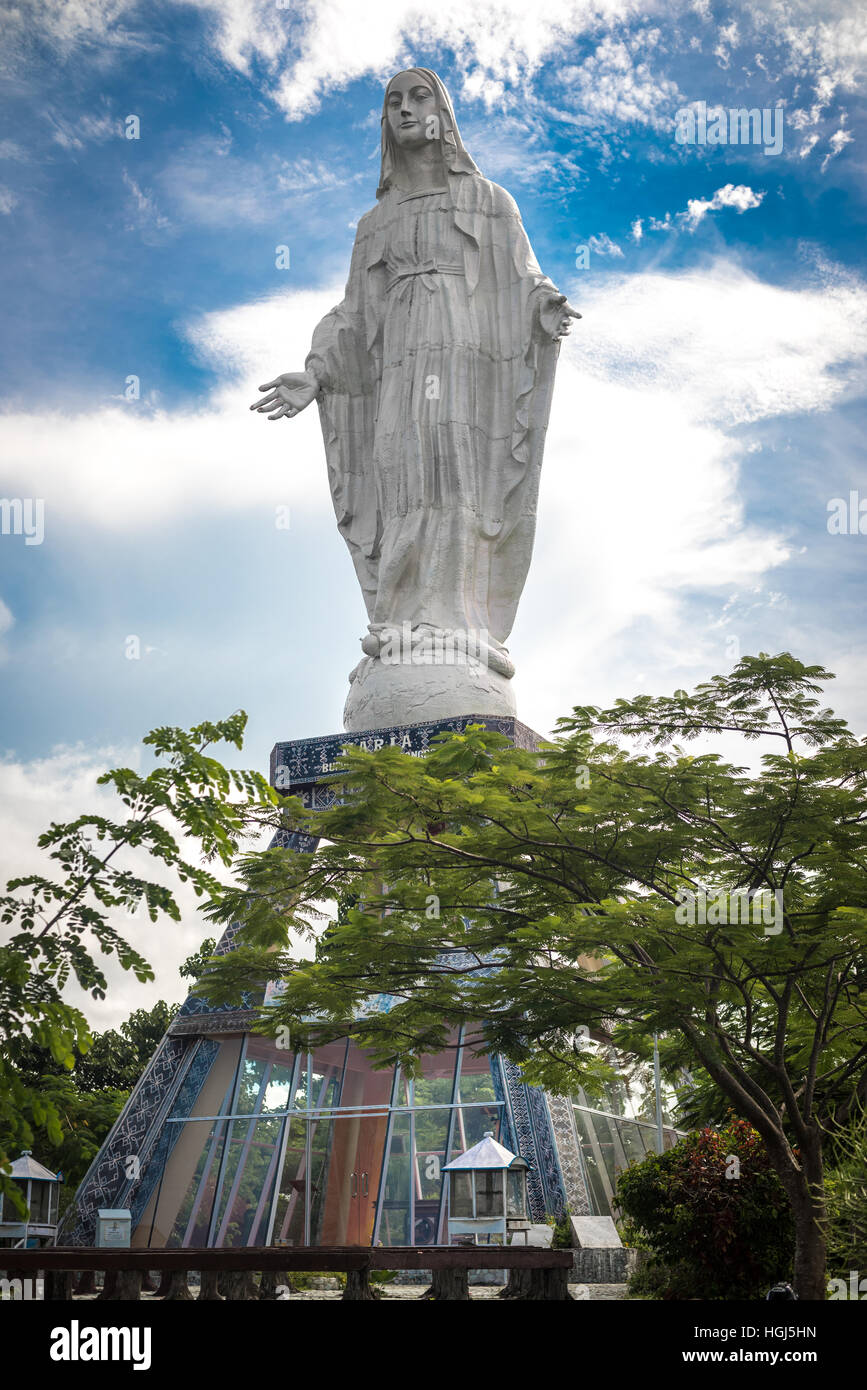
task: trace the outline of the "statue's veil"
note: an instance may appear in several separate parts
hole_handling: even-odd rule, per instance
[[[456,174],[480,174],[478,168],[465,148],[458,128],[449,94],[440,78],[433,71],[423,68],[411,68],[403,71],[418,73],[431,87],[436,97],[440,128],[440,144],[446,172]],[[384,93],[381,123],[381,163],[380,178],[376,196],[380,199],[393,185],[397,167],[398,155],[387,119],[387,97],[391,79]]]

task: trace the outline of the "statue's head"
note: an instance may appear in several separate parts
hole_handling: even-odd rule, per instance
[[[442,119],[438,94],[421,69],[412,69],[396,74],[390,81],[385,92],[384,115],[390,143],[402,150],[424,147],[430,140],[440,141]]]
[[[382,196],[392,184],[405,159],[432,142],[436,143],[444,164],[444,172],[478,174],[478,169],[463,146],[449,95],[440,78],[429,69],[413,68],[398,73],[390,79],[385,92],[381,123],[381,147],[382,163],[378,196]]]

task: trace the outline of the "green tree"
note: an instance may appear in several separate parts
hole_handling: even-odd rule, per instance
[[[178,1007],[160,1000],[149,1010],[137,1009],[115,1030],[93,1033],[89,1050],[76,1058],[71,1072],[56,1059],[49,1048],[39,1046],[27,1035],[8,1040],[8,1057],[14,1063],[18,1076],[32,1086],[37,1086],[42,1079],[53,1076],[68,1077],[80,1093],[113,1090],[129,1092],[139,1079],[143,1070],[165,1033]]]
[[[481,1020],[477,1041],[520,1061],[526,1078],[564,1091],[599,1075],[603,1064],[585,1041],[611,1033],[617,1049],[646,1059],[654,1032],[661,1034],[665,1068],[689,1067],[757,1130],[791,1204],[796,1228],[794,1279],[801,1298],[823,1299],[826,1287],[823,1127],[842,1121],[867,1090],[865,941],[867,937],[867,748],[817,699],[828,673],[787,655],[744,658],[732,672],[671,697],[620,700],[611,710],[578,707],[539,754],[520,749],[480,726],[441,740],[425,758],[348,747],[334,780],[344,788],[340,804],[316,815],[287,799],[281,824],[323,837],[315,856],[277,848],[241,858],[241,883],[208,909],[213,921],[243,921],[242,945],[213,966],[196,988],[215,1002],[229,1002],[268,978],[283,980],[285,993],[262,1017],[268,1032],[287,1024],[299,1046],[348,1032],[382,1064],[441,1050],[450,1025]],[[726,761],[718,751],[685,752],[688,740],[733,742],[738,735],[756,752],[754,768]],[[323,903],[356,902],[322,933]],[[301,958],[295,936],[319,938],[314,960]],[[389,1012],[364,1008],[382,992],[396,999]]]
[[[247,716],[242,711],[219,723],[202,723],[189,731],[166,727],[154,730],[144,739],[158,763],[146,776],[124,767],[105,773],[98,781],[114,788],[122,809],[120,819],[88,814],[66,824],[52,824],[38,841],[48,854],[55,876],[35,875],[11,880],[0,900],[0,922],[6,930],[0,951],[0,1186],[20,1206],[20,1193],[8,1177],[10,1159],[33,1142],[34,1130],[42,1131],[53,1146],[65,1144],[61,1101],[70,1104],[70,1091],[18,1070],[15,1059],[23,1046],[43,1050],[59,1070],[72,1071],[78,1057],[93,1052],[94,1041],[83,1013],[63,1000],[63,989],[72,978],[97,1001],[105,997],[106,980],[93,952],[112,955],[141,982],[153,979],[151,966],[115,925],[118,911],[144,905],[149,921],[180,920],[180,911],[170,888],[141,876],[130,866],[128,851],[143,851],[211,901],[217,901],[223,886],[206,865],[215,861],[230,866],[245,835],[257,829],[262,813],[272,810],[277,797],[260,773],[226,768],[206,751],[220,741],[241,749]],[[138,1010],[118,1034],[104,1034],[88,1071],[81,1072],[75,1091],[132,1084],[142,1049],[149,1047],[169,1015],[162,1004],[163,1018]],[[185,857],[190,848],[201,862]]]

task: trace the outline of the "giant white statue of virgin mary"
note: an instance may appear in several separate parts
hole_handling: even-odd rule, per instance
[[[251,407],[276,419],[294,416],[315,398],[318,402],[337,523],[352,556],[369,617],[363,658],[352,673],[344,718],[348,730],[372,729],[463,714],[514,714],[513,665],[505,647],[528,571],[533,545],[539,476],[560,339],[578,314],[539,269],[511,195],[483,177],[463,145],[448,93],[436,73],[414,68],[393,77],[386,88],[381,127],[381,169],[376,206],[360,219],[344,299],[317,325],[303,373],[286,373],[259,389],[268,393]]]

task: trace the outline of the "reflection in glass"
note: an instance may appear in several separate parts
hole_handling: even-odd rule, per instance
[[[445,1240],[444,1163],[480,1141],[486,1131],[500,1134],[503,1107],[496,1098],[488,1056],[473,1057],[465,1045],[466,1034],[453,1033],[441,1053],[422,1058],[419,1077],[410,1083],[396,1070],[375,1071],[367,1055],[344,1038],[307,1054],[290,1055],[273,1040],[251,1035],[207,1043],[215,1057],[188,1119],[184,1111],[159,1157],[161,1169],[135,1231],[134,1244],[241,1247],[256,1244],[435,1244]],[[496,1192],[490,1187],[483,1201],[494,1201]]]
[[[411,1116],[407,1113],[393,1115],[378,1236],[379,1241],[385,1245],[404,1245],[410,1243],[410,1214],[411,1204],[410,1185],[411,1163]]]

